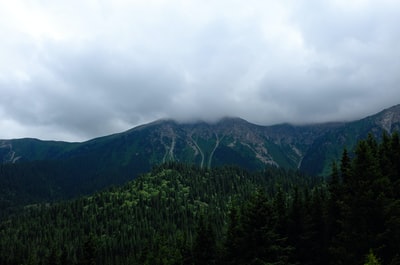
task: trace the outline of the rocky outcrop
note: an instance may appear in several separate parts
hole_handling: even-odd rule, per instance
[[[300,169],[313,174],[329,174],[329,165],[333,159],[338,159],[344,147],[351,151],[357,141],[371,132],[379,136],[384,129],[390,133],[400,128],[400,104],[379,113],[358,121],[345,123],[332,123],[305,125],[300,125],[283,124],[271,126],[261,126],[253,124],[239,118],[225,118],[216,123],[196,122],[183,124],[170,120],[161,120],[134,128],[125,132],[80,143],[53,142],[30,139],[4,140],[0,141],[0,163],[15,163],[19,161],[46,160],[67,160],[71,163],[82,163],[79,161],[87,161],[85,165],[88,171],[101,172],[102,168],[108,172],[113,169],[123,168],[123,172],[134,174],[151,169],[153,165],[169,161],[175,161],[196,164],[202,167],[208,167],[227,164],[234,164],[251,169],[261,169],[267,165],[274,165],[286,168]]]

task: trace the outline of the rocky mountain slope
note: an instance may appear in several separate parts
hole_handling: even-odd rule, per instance
[[[329,175],[331,161],[340,157],[344,147],[351,152],[358,140],[366,137],[370,132],[379,137],[385,129],[389,133],[400,130],[400,104],[379,113],[357,121],[345,123],[332,123],[296,126],[297,125],[284,124],[272,126],[259,126],[238,118],[226,118],[212,124],[203,122],[181,124],[171,120],[161,120],[134,128],[128,131],[79,143],[60,142],[31,139],[0,140],[0,209],[38,201],[63,199],[94,192],[109,186],[122,184],[149,170],[155,165],[170,161],[195,164],[205,168],[222,165],[237,165],[249,170],[261,170],[267,165],[273,165],[289,169],[298,169],[312,175]]]
[[[270,126],[259,126],[238,118],[226,118],[212,124],[201,122],[181,124],[171,120],[160,120],[149,124],[143,125],[122,133],[94,139],[83,143],[75,143],[44,141],[33,139],[0,140],[0,160],[4,163],[14,163],[26,161],[49,160],[60,160],[80,162],[94,161],[97,169],[101,165],[113,168],[124,168],[134,174],[148,170],[153,165],[168,161],[176,161],[197,164],[203,167],[208,167],[226,164],[235,164],[250,169],[259,169],[266,165],[274,165],[294,169],[298,168],[313,174],[326,174],[326,166],[333,159],[339,157],[345,146],[350,150],[359,139],[364,137],[370,132],[379,135],[385,130],[390,133],[400,128],[400,104],[372,116],[354,122],[305,125],[300,126],[285,124]]]

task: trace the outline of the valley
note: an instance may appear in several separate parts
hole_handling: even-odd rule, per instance
[[[344,264],[360,264],[364,260],[379,257],[383,264],[397,264],[398,243],[399,215],[399,148],[400,104],[376,114],[354,122],[307,125],[291,125],[259,126],[237,118],[227,118],[213,124],[202,122],[182,124],[171,120],[162,120],[134,128],[128,131],[79,143],[18,139],[0,141],[0,224],[0,264],[243,264],[272,262],[276,264],[327,264],[328,260]],[[346,245],[346,253],[341,252]]]

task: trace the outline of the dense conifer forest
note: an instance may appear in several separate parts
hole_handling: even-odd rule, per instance
[[[95,194],[70,201],[26,205],[20,212],[7,215],[0,221],[0,264],[211,264],[384,264],[392,265],[400,263],[400,144],[398,133],[390,135],[384,134],[378,142],[372,135],[358,143],[354,153],[344,149],[341,161],[333,161],[331,178],[325,180],[270,166],[261,172],[249,172],[236,167],[224,167],[209,169],[174,163],[163,164],[121,187],[115,187]]]

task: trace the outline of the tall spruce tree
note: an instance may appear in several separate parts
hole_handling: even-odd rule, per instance
[[[197,224],[195,241],[193,247],[193,264],[198,265],[216,264],[217,253],[216,248],[216,241],[214,232],[209,221],[206,221],[206,218],[202,213]]]

